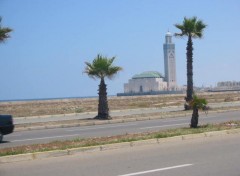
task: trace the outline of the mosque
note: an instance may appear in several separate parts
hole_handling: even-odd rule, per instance
[[[164,76],[160,73],[157,71],[149,71],[134,75],[128,82],[124,84],[124,93],[118,93],[117,96],[123,96],[140,95],[144,95],[165,94],[170,94],[183,93],[183,90],[177,86],[176,73],[176,64],[175,49],[175,45],[172,41],[172,36],[170,32],[167,32],[165,36],[165,43],[163,44],[164,58],[164,66],[165,76]]]

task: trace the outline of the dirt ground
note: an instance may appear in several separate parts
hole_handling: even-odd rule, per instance
[[[97,111],[98,105],[98,98],[77,98],[75,99],[68,99],[48,100],[26,101],[4,102],[0,102],[0,114],[11,114],[16,117],[31,116],[49,115],[58,114],[68,114],[73,113],[92,112]],[[180,94],[176,95],[163,95],[141,96],[119,97],[108,97],[109,107],[110,110],[119,110],[141,108],[152,108],[156,107],[177,106],[184,104],[184,100],[185,94]],[[206,98],[209,103],[218,102],[227,102],[240,101],[240,92],[234,92],[214,93],[198,93],[198,97],[199,96],[203,98]]]

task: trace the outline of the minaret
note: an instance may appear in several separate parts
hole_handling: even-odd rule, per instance
[[[177,85],[176,82],[176,68],[175,51],[175,45],[176,44],[172,43],[172,36],[170,32],[168,31],[165,36],[165,43],[163,44],[164,56],[164,61],[165,77],[165,81],[166,81],[168,86],[168,90],[176,90]]]

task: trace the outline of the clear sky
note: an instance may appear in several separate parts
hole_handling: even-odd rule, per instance
[[[2,26],[12,27],[13,31],[10,38],[4,44],[0,44],[0,100],[46,98],[93,96],[97,96],[99,80],[93,80],[83,73],[85,66],[85,61],[91,62],[98,53],[109,57],[116,56],[115,64],[124,68],[113,80],[107,82],[109,95],[116,95],[116,93],[123,92],[123,85],[135,74],[145,71],[158,71],[164,74],[163,46],[165,35],[168,30],[172,33],[179,32],[173,25],[182,22],[184,17],[196,16],[208,25],[204,33],[204,38],[194,40],[194,85],[199,86],[215,85],[219,81],[240,81],[240,0],[234,0],[160,0],[0,0],[0,15],[3,19]],[[186,39],[173,38],[176,49],[177,79],[178,85],[186,85]]]

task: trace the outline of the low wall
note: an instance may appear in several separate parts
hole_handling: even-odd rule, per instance
[[[186,92],[184,91],[153,91],[149,92],[143,92],[133,93],[135,92],[129,93],[117,93],[117,96],[133,96],[148,95],[152,95],[167,94],[183,94]]]

